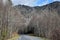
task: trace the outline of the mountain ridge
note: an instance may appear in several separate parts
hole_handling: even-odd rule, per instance
[[[51,11],[54,10],[56,10],[60,15],[60,2],[59,1],[55,1],[55,2],[42,6],[38,6],[32,7],[23,5],[19,5],[15,6],[14,7],[19,9],[22,15],[23,14],[25,16],[29,16],[36,13],[39,14],[40,14],[40,11],[46,10],[46,9]]]

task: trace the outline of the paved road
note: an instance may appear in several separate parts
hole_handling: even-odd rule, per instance
[[[38,37],[30,36],[26,35],[22,35],[16,40],[44,40],[42,38]]]

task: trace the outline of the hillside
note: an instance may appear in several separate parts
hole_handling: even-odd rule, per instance
[[[38,14],[42,13],[42,11],[46,10],[50,11],[55,10],[59,13],[57,14],[60,14],[60,2],[58,1],[54,2],[43,6],[39,6],[31,7],[23,5],[16,5],[15,8],[18,8],[20,10],[21,14],[22,14],[27,17],[28,15],[28,17],[33,14]]]

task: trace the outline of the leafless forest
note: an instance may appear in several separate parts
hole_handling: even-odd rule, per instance
[[[10,38],[13,32],[18,32],[16,31],[20,28],[18,27],[21,26],[26,25],[23,23],[25,22],[24,18],[17,9],[12,7],[12,4],[10,0],[6,0],[4,1],[7,1],[3,3],[4,0],[1,0],[0,1],[0,39],[3,40],[7,40],[7,38]],[[17,14],[16,15],[16,13],[17,13]],[[23,24],[24,25],[22,25],[22,24]]]
[[[12,6],[12,2],[10,0],[6,0],[6,1],[0,0],[0,40],[7,40],[8,38],[11,38],[12,35],[15,32],[20,34],[25,34],[29,32],[33,33],[35,36],[39,36],[39,37],[45,37],[45,38],[48,38],[52,40],[60,40],[59,36],[60,37],[60,14],[59,13],[60,13],[60,8],[59,7],[60,7],[60,3],[57,3],[58,2],[54,3],[54,7],[52,5],[49,6],[49,5],[44,7],[40,7],[40,8],[42,8],[42,9],[39,9],[39,7],[37,8],[36,7],[33,8],[32,6],[32,9],[31,9],[32,11],[30,12],[30,9],[29,12],[27,12],[27,14],[24,14],[24,13],[26,13],[25,11],[24,13],[22,11],[24,11],[24,8],[20,10],[20,9]],[[57,9],[54,8],[58,7]],[[27,9],[28,10],[28,8]],[[51,7],[50,6],[51,6]],[[59,6],[59,7],[58,7]],[[59,12],[59,13],[58,13]],[[23,13],[23,14],[22,13]]]

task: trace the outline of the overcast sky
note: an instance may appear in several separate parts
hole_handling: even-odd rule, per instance
[[[12,0],[13,4],[16,5],[20,4],[23,5],[34,6],[40,6],[48,4],[55,1],[60,1],[60,0]]]

